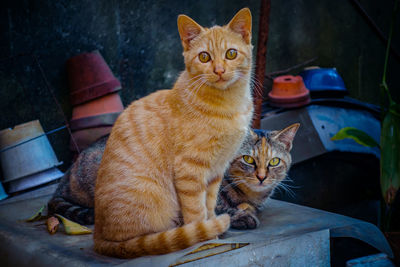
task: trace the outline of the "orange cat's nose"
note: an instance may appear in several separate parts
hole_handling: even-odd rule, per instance
[[[219,65],[215,66],[214,71],[214,73],[220,76],[225,72],[225,69],[221,66],[217,66]]]

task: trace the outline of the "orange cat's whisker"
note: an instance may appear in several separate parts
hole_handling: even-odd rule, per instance
[[[205,80],[201,80],[201,82],[196,86],[197,87],[193,89],[191,93],[193,97],[194,96],[195,96],[202,87],[207,81]],[[193,104],[195,100],[194,98],[191,98],[191,104]]]
[[[260,82],[256,79],[258,78],[253,77],[249,76],[251,77],[242,77],[242,78],[251,83],[253,89],[253,93],[255,93],[259,95],[263,95],[264,91],[264,89]]]

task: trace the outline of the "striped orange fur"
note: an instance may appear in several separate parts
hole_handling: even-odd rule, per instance
[[[109,137],[99,169],[95,189],[95,222],[94,245],[96,251],[102,254],[125,258],[153,254],[161,254],[186,248],[198,242],[211,239],[225,232],[229,227],[230,218],[228,214],[216,216],[214,211],[218,191],[224,172],[237,152],[248,131],[253,109],[250,86],[252,62],[251,27],[251,12],[246,8],[239,11],[228,25],[204,28],[185,15],[178,16],[178,28],[184,49],[183,53],[186,67],[171,90],[161,90],[132,103],[118,118]]]

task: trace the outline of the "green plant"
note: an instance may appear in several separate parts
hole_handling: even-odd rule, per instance
[[[351,138],[361,145],[372,147],[376,146],[380,147],[381,154],[380,163],[380,180],[382,196],[384,200],[381,228],[385,231],[393,230],[390,224],[394,201],[400,186],[400,105],[395,102],[392,98],[386,80],[387,68],[392,37],[395,19],[397,14],[399,1],[397,0],[394,5],[390,29],[388,42],[386,50],[382,82],[380,86],[381,90],[381,106],[382,118],[380,141],[380,145],[375,142],[375,140],[366,133],[358,129],[351,127],[347,127],[342,129],[331,138],[333,140],[339,140],[347,138]]]

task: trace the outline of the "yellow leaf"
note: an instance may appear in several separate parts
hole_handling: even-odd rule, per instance
[[[92,230],[86,227],[74,222],[69,220],[62,216],[58,214],[55,214],[61,221],[63,224],[65,231],[68,235],[77,235],[88,234],[92,233]]]
[[[26,220],[26,222],[32,222],[42,219],[43,216],[42,215],[44,209],[46,205],[43,205],[33,216]]]

